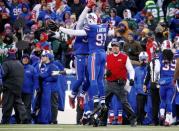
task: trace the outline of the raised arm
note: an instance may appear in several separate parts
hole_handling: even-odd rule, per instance
[[[82,29],[83,27],[84,21],[87,14],[90,10],[90,8],[86,6],[83,11],[79,17],[76,27],[76,29]]]
[[[88,13],[93,7],[96,3],[96,1],[94,0],[88,0],[86,7],[84,9],[80,15],[76,26],[76,29],[82,29],[83,27],[84,22],[85,18]]]
[[[83,30],[81,30],[67,29],[63,27],[60,27],[59,29],[60,31],[69,35],[76,36],[87,36],[87,35],[86,31],[82,29]]]

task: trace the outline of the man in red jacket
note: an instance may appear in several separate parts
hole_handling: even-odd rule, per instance
[[[146,51],[149,57],[148,58],[149,63],[155,56],[155,53],[158,47],[157,43],[154,38],[154,36],[152,32],[149,32],[148,35],[148,37],[146,45]]]
[[[127,55],[121,52],[120,51],[120,43],[118,42],[113,42],[111,43],[112,49],[112,54],[107,55],[107,74],[106,72],[107,80],[107,81],[106,95],[107,93],[106,102],[107,107],[109,107],[109,103],[113,95],[116,95],[117,97],[120,101],[122,105],[123,109],[126,113],[129,119],[131,126],[136,126],[137,122],[136,121],[136,116],[133,110],[128,102],[127,97],[127,92],[124,88],[126,84],[127,79],[127,75],[129,72],[130,82],[130,86],[133,86],[134,84],[134,77],[135,73],[133,67],[129,58]]]

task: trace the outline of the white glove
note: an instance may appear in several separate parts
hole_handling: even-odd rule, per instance
[[[179,87],[177,85],[177,92],[179,92]]]
[[[54,76],[59,75],[59,72],[61,71],[52,71],[52,74],[50,75]]]
[[[53,37],[58,39],[60,36],[60,32],[55,32],[55,35]]]

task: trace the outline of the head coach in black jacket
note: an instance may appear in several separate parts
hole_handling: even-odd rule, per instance
[[[14,108],[16,116],[17,123],[27,123],[27,119],[25,107],[23,101],[22,103],[21,94],[21,89],[23,84],[24,74],[24,70],[23,66],[20,62],[20,61],[16,59],[16,50],[12,49],[9,49],[8,51],[8,55],[7,59],[3,62],[2,67],[4,72],[3,77],[3,91],[2,110],[2,119],[1,123],[4,124],[8,124],[12,113],[12,109]]]

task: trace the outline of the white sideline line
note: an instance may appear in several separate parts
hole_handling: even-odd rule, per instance
[[[22,128],[24,127],[17,128],[19,127],[15,128],[10,128],[2,127],[4,128],[0,128],[0,130],[61,130],[65,129],[71,131],[69,130],[77,131],[81,131],[90,130],[90,129],[94,131],[118,131],[123,130],[127,131],[125,130],[134,131],[151,131],[155,129],[170,130],[167,128],[147,128],[149,129],[145,128],[119,128],[121,127],[117,128],[112,129],[114,128],[94,128],[96,127],[92,128],[85,128],[87,129],[83,128],[79,129],[81,128],[32,128],[34,127],[30,128]],[[171,130],[175,129],[179,129],[179,128],[171,128]]]
[[[100,128],[96,127],[98,128],[93,127],[87,128],[89,127],[85,128],[86,127],[82,128],[84,127],[80,128],[81,127],[75,128],[71,127],[63,128],[53,127],[55,128],[51,127],[53,128],[48,127],[50,128],[46,127],[48,128],[42,127],[43,128],[37,127],[24,127],[26,128],[22,127],[0,127],[0,131],[3,130],[61,130],[76,131],[91,131],[89,130],[98,131],[150,131],[163,130],[167,131],[165,130],[169,131],[168,130],[174,131],[172,130],[178,130],[179,128],[177,127],[171,128],[163,127],[159,128],[155,127],[145,128],[141,127],[143,128],[139,127],[138,129],[138,127],[128,128],[124,127],[120,128],[121,127],[111,128],[104,128],[98,127]]]
[[[32,129],[41,130],[56,130],[54,129],[58,130],[62,130],[64,128],[32,128],[34,127],[30,128],[22,128],[24,127],[18,128],[19,127],[15,128],[10,128],[6,127],[8,128],[5,127],[4,128],[0,128],[0,130],[10,130],[10,129],[14,130],[18,129],[16,130],[34,130]]]

